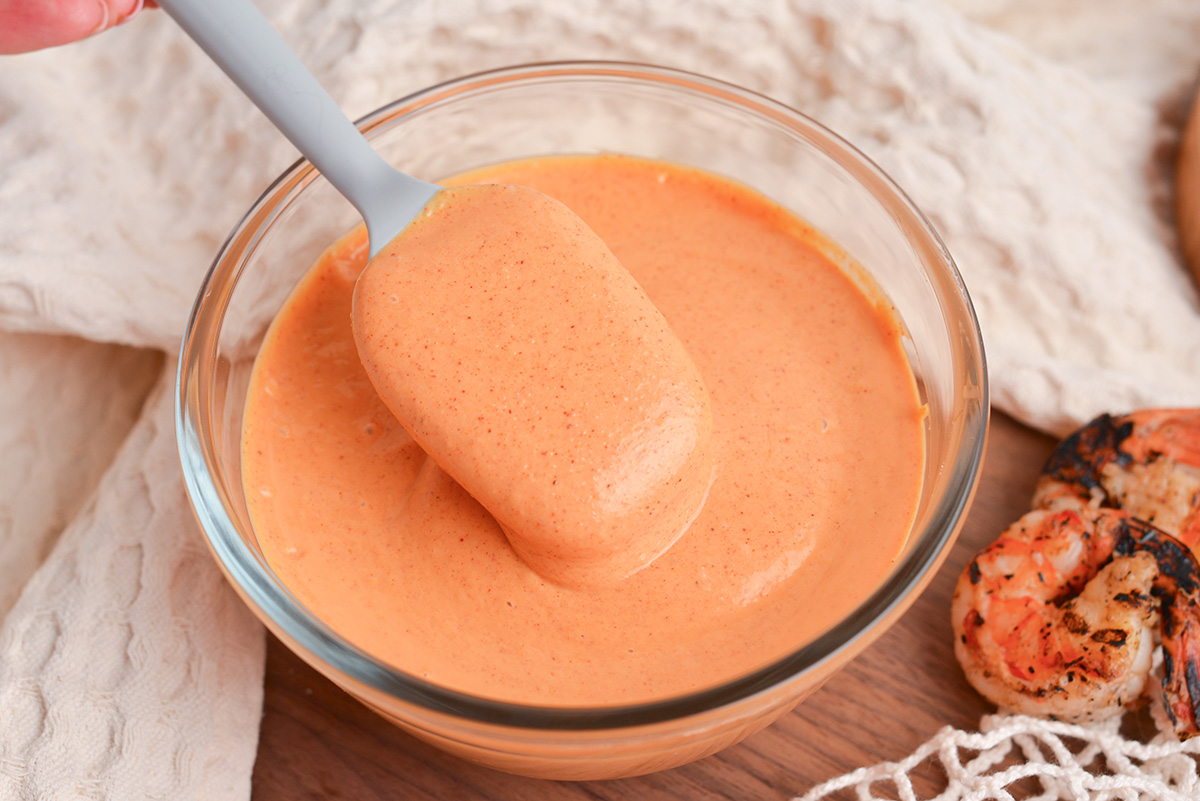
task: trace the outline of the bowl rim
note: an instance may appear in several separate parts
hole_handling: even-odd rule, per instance
[[[180,347],[175,390],[176,439],[188,498],[210,550],[243,599],[313,658],[375,691],[433,714],[526,730],[598,731],[642,726],[687,718],[744,702],[797,680],[835,657],[904,604],[912,602],[944,558],[961,526],[979,479],[989,415],[988,381],[981,330],[969,295],[953,259],[932,225],[901,188],[860,150],[812,118],[762,94],[692,72],[636,62],[583,60],[528,63],[477,72],[440,82],[379,107],[355,122],[368,136],[383,124],[393,125],[424,108],[487,87],[538,80],[630,80],[685,89],[721,100],[801,131],[859,165],[894,201],[893,209],[945,269],[945,283],[935,290],[942,302],[957,300],[969,325],[957,335],[973,391],[956,390],[964,396],[958,447],[945,467],[948,478],[927,525],[873,593],[829,630],[767,665],[711,688],[650,702],[599,707],[551,707],[494,700],[443,687],[388,665],[347,641],[313,615],[279,581],[242,540],[213,476],[216,458],[209,443],[201,359],[216,352],[221,323],[242,266],[274,215],[318,175],[303,157],[291,165],[256,199],[222,244],[199,289]],[[236,244],[247,241],[226,292],[213,290],[221,268]],[[209,331],[204,324],[215,317],[219,325]]]

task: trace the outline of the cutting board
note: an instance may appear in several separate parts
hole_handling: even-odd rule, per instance
[[[1176,164],[1176,216],[1184,255],[1196,280],[1200,283],[1200,89],[1193,101],[1189,118],[1184,131]]]

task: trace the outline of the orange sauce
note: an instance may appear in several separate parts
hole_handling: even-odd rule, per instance
[[[407,672],[457,690],[510,701],[555,705],[604,705],[664,698],[714,685],[762,666],[811,640],[866,598],[892,567],[910,532],[924,468],[923,412],[902,344],[902,330],[889,305],[833,263],[831,246],[810,228],[755,192],[717,177],[664,163],[617,156],[550,157],[497,165],[455,179],[458,183],[491,181],[532,187],[565,203],[600,236],[660,310],[698,368],[711,397],[714,476],[701,512],[683,535],[651,565],[612,586],[572,588],[546,580],[520,559],[494,518],[422,451],[380,400],[359,360],[350,325],[353,289],[366,261],[365,234],[356,231],[332,246],[302,280],[271,326],[256,363],[243,420],[243,476],[248,506],[263,552],[279,577],[312,612],[356,645]],[[564,308],[545,309],[560,324],[580,323]]]
[[[442,189],[419,216],[375,256],[357,280],[351,322],[359,357],[380,397],[424,451],[497,519],[517,554],[542,577],[573,587],[616,583],[648,565],[682,535],[702,505],[713,475],[711,402],[701,376],[669,324],[599,236],[562,203],[528,188],[499,184],[475,184]]]

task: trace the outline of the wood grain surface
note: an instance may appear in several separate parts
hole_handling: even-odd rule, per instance
[[[943,568],[911,609],[890,631],[804,703],[769,728],[712,757],[666,772],[625,780],[573,783],[536,780],[503,774],[450,757],[401,732],[338,689],[273,639],[269,641],[264,715],[251,795],[255,801],[314,799],[524,799],[530,801],[562,799],[690,799],[790,799],[818,783],[863,766],[903,758],[947,724],[972,730],[991,707],[967,685],[953,656],[948,608],[956,577],[971,556],[1028,508],[1034,481],[1054,441],[995,412],[980,486],[962,534]],[[937,767],[921,765],[913,780],[919,797],[932,797],[942,785]]]
[[[1200,283],[1200,89],[1193,100],[1190,113],[1183,133],[1177,160],[1175,177],[1176,217],[1184,256],[1196,280]]]

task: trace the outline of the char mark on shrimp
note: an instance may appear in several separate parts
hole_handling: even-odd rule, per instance
[[[1127,555],[1137,551],[1148,552],[1154,556],[1160,576],[1170,581],[1174,590],[1193,595],[1200,593],[1200,565],[1191,550],[1172,536],[1151,524],[1134,517],[1123,517],[1118,524],[1114,546],[1114,554]]]
[[[1120,629],[1111,628],[1099,630],[1091,634],[1091,639],[1099,643],[1120,647],[1125,645],[1127,638],[1127,633]]]
[[[1081,485],[1091,491],[1104,491],[1100,481],[1100,475],[1107,464],[1127,465],[1132,459],[1130,455],[1121,449],[1122,444],[1130,437],[1134,429],[1133,421],[1126,417],[1117,417],[1104,413],[1076,431],[1058,444],[1047,460],[1043,469],[1043,475],[1068,484]]]

